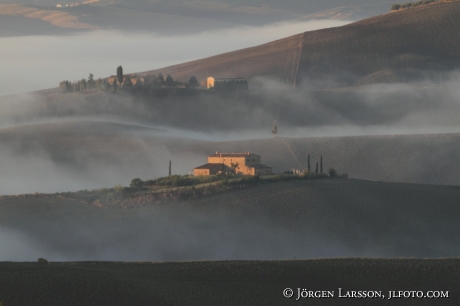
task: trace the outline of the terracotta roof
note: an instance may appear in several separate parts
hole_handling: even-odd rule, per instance
[[[214,78],[214,81],[223,81],[227,82],[232,81],[239,81],[237,82],[247,81],[243,78]]]
[[[224,153],[216,152],[216,153],[209,156],[210,157],[245,157],[250,155],[254,155],[259,156],[259,155],[248,152],[240,153]]]
[[[233,80],[244,81],[247,79],[240,77],[214,77],[210,76],[215,80],[222,80],[226,81]]]
[[[222,163],[207,163],[207,164],[194,168],[195,169],[207,169],[217,171],[221,171],[225,170],[225,165]]]

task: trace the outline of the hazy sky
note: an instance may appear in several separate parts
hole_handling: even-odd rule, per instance
[[[97,78],[115,74],[117,65],[122,65],[126,73],[146,71],[239,49],[254,46],[307,31],[344,25],[350,21],[330,20],[322,20],[296,23],[279,23],[261,27],[240,27],[232,29],[206,32],[187,36],[163,36],[159,34],[134,34],[130,32],[121,32],[99,31],[83,34],[64,36],[33,36],[6,38],[0,38],[0,68],[0,96],[26,92],[48,88],[57,87],[60,81],[67,79],[71,81],[87,78],[90,71]]]

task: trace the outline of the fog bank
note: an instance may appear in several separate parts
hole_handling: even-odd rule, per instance
[[[90,71],[97,78],[107,77],[116,73],[116,67],[122,65],[125,73],[145,71],[168,66],[257,45],[304,32],[319,29],[345,25],[351,21],[327,20],[277,23],[259,27],[238,27],[231,29],[211,31],[185,36],[163,36],[159,34],[142,34],[130,32],[100,31],[64,36],[37,36],[0,38],[0,64],[3,68],[0,85],[0,96],[57,87],[60,81],[65,80],[73,81],[88,77]]]
[[[457,225],[459,188],[444,186],[431,186],[347,180],[315,180],[273,183],[183,202],[165,203],[136,209],[100,209],[68,200],[57,197],[18,197],[1,199],[0,260],[36,260],[39,256],[55,261],[90,260],[145,260],[152,261],[254,259],[291,259],[335,257],[448,257],[457,256],[459,251],[459,229]]]

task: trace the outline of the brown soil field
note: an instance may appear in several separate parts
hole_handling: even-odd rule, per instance
[[[303,35],[299,34],[259,46],[231,52],[199,60],[160,69],[144,72],[148,75],[156,75],[161,72],[164,76],[170,74],[176,79],[186,81],[192,76],[196,76],[200,81],[204,81],[208,76],[225,77],[240,77],[251,78],[257,76],[271,77],[286,82],[289,86],[293,87],[295,83],[301,51]]]
[[[322,78],[332,81],[363,84],[370,83],[407,81],[412,79],[428,77],[428,73],[458,68],[460,63],[459,43],[460,39],[459,31],[444,31],[443,29],[459,29],[460,3],[449,3],[445,2],[386,14],[374,17],[341,27],[304,33],[301,61],[299,65],[299,77],[305,82],[317,82]],[[428,20],[437,26],[430,26]]]
[[[459,283],[460,259],[421,260],[413,259],[351,259],[329,259],[298,261],[234,261],[155,263],[141,262],[52,262],[47,265],[40,266],[35,263],[22,263],[0,262],[0,301],[9,306],[22,305],[177,305],[290,305],[298,303],[312,305],[355,305],[359,304],[374,305],[457,305],[460,301]],[[401,290],[432,291],[449,291],[449,297],[441,299],[413,298],[403,298],[388,300],[389,292]],[[370,290],[382,291],[385,299],[357,299],[339,298],[339,288],[342,288],[342,296],[346,290]],[[296,301],[298,288],[316,291],[330,290],[334,292],[334,298],[309,298]],[[290,299],[284,298],[282,294],[285,288],[294,288],[295,296]]]
[[[448,71],[460,68],[459,28],[460,2],[444,2],[433,5],[422,6],[381,15],[340,27],[308,32],[259,46],[222,54],[212,57],[147,72],[147,74],[170,74],[181,80],[186,80],[194,74],[199,80],[203,80],[208,76],[238,76],[250,79],[256,76],[273,77],[290,86],[321,88],[347,86],[354,84],[384,83],[419,80],[425,78],[440,79],[443,71]]]

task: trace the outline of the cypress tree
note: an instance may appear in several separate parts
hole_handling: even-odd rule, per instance
[[[196,77],[194,76],[193,76],[189,79],[188,84],[188,86],[192,88],[196,88],[200,86],[200,84]]]
[[[117,80],[115,80],[113,81],[112,92],[115,93],[119,90],[118,89]]]
[[[171,176],[171,159],[169,162],[169,176]]]
[[[174,87],[175,87],[175,83],[174,80],[171,75],[168,75],[166,78],[165,82],[167,87],[171,88]]]
[[[123,70],[122,66],[118,66],[117,69],[117,79],[120,84],[123,83]]]
[[[307,165],[308,172],[310,172],[310,154],[308,154],[308,158]]]
[[[321,154],[320,161],[320,173],[323,173],[323,161],[322,156]]]
[[[158,86],[159,87],[160,87],[164,85],[165,85],[165,80],[162,74],[160,72],[156,78],[156,82]]]

